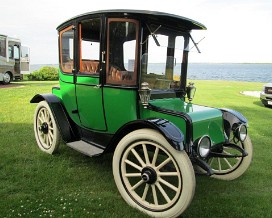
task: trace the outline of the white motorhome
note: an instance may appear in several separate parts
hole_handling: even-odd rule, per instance
[[[8,37],[10,36],[0,34],[0,81],[4,84],[9,84],[12,80],[21,79],[24,73],[29,73],[30,64],[29,63],[30,59],[29,58],[30,50],[27,46],[22,46],[21,43],[20,39],[16,38]]]

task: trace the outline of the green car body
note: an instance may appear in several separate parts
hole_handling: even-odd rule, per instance
[[[113,163],[113,172],[115,181],[122,196],[129,204],[152,216],[159,217],[176,217],[188,207],[193,196],[195,185],[194,171],[220,179],[231,180],[241,176],[249,166],[252,158],[252,145],[247,133],[247,119],[238,112],[230,109],[221,109],[192,104],[195,88],[191,82],[187,87],[187,74],[189,47],[189,40],[193,41],[195,47],[199,50],[190,34],[191,30],[204,30],[205,26],[195,21],[179,16],[159,12],[124,10],[110,10],[93,12],[75,17],[61,24],[57,29],[59,33],[59,87],[53,87],[50,94],[38,94],[32,98],[31,103],[39,103],[35,111],[34,130],[38,145],[41,150],[51,154],[56,151],[61,138],[67,145],[80,152],[89,156],[97,156],[107,152],[114,152]]]
[[[66,109],[69,116],[78,126],[113,135],[126,124],[138,120],[145,120],[153,118],[161,118],[169,121],[179,128],[185,137],[187,131],[186,120],[177,114],[187,114],[193,126],[193,136],[192,141],[196,141],[204,135],[210,136],[213,144],[225,143],[223,117],[223,112],[219,109],[207,107],[185,102],[185,98],[168,98],[149,100],[150,107],[144,108],[138,98],[138,89],[130,89],[132,90],[111,88],[110,87],[100,88],[95,87],[99,84],[99,78],[79,78],[77,83],[80,83],[77,93],[75,95],[75,86],[71,81],[73,80],[72,76],[63,75],[60,71],[60,88],[53,89],[52,93],[60,99]],[[74,109],[80,111],[80,113],[73,113]],[[79,107],[76,105],[82,102]]]

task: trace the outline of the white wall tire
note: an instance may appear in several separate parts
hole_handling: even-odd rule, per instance
[[[189,205],[194,195],[195,187],[195,176],[191,162],[185,151],[178,151],[171,147],[164,137],[155,130],[147,129],[141,129],[132,132],[125,136],[118,144],[113,157],[113,173],[115,182],[120,193],[124,199],[128,204],[153,217],[176,217],[182,213]]]
[[[248,156],[244,157],[234,158],[211,158],[208,162],[208,163],[211,167],[215,173],[212,177],[217,179],[226,180],[233,180],[243,175],[250,165],[252,161],[253,155],[253,147],[249,136],[248,135],[246,139],[243,143],[239,142],[236,144],[240,146],[248,153]],[[232,153],[236,151],[232,151],[230,147],[228,150],[225,147],[223,152],[230,154],[234,154]]]
[[[47,153],[51,154],[55,153],[58,149],[60,142],[60,133],[58,129],[57,125],[51,110],[47,102],[46,101],[42,101],[40,102],[39,102],[36,108],[34,116],[34,126],[35,138],[39,148],[43,151]]]

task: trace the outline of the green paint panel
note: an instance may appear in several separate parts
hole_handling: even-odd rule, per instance
[[[89,86],[80,84],[76,84],[76,91],[78,107],[79,117],[80,115],[81,124],[85,127],[91,129],[105,131],[106,129],[103,106],[102,99],[103,101],[102,94],[102,88],[98,88],[97,86]]]
[[[97,76],[77,76],[77,84],[92,85],[98,85],[99,83],[99,77]]]
[[[65,106],[69,115],[76,124],[90,129],[105,131],[106,129],[103,106],[102,101],[102,89],[96,86],[99,84],[99,77],[95,75],[91,76],[77,76],[76,80],[77,82],[75,86],[74,82],[74,78],[73,74],[66,74],[60,73],[60,85],[62,97],[63,102]],[[75,113],[71,112],[74,111]]]
[[[75,95],[75,85],[71,83],[63,82],[66,80],[66,79],[65,77],[70,77],[72,76],[64,76],[62,75],[64,78],[64,81],[62,80],[60,80],[60,86],[62,97],[62,101],[71,119],[78,125],[80,125],[80,121],[78,115],[71,112],[74,110],[77,110],[77,105]],[[69,80],[69,78],[68,79],[67,80]]]
[[[145,108],[141,107],[140,111],[141,117],[142,119],[155,118],[162,118],[167,120],[173,123],[181,130],[185,137],[186,135],[186,124],[185,120],[179,117],[162,113],[153,111]]]
[[[128,89],[120,89],[114,88],[106,87],[103,89],[104,95],[104,103],[106,119],[107,124],[109,133],[115,133],[120,127],[129,122],[135,120],[137,120],[136,103],[137,96],[137,92],[136,90]]]
[[[172,98],[168,99],[159,99],[150,101],[150,104],[160,108],[174,111],[179,112],[187,113],[191,117],[193,124],[193,140],[196,140],[204,135],[210,135],[211,139],[214,144],[219,143],[224,141],[222,112],[218,109],[206,107],[184,102],[182,99],[176,98]],[[186,129],[185,122],[181,117],[166,115],[162,113],[151,111],[147,109],[141,109],[143,118],[154,117],[167,119],[172,122],[179,127],[184,134],[186,133]],[[183,120],[182,122],[179,120]]]
[[[191,118],[192,118],[193,124],[193,136],[194,140],[198,139],[204,135],[208,135],[211,139],[213,144],[218,144],[216,143],[224,142],[225,140],[224,136],[222,112],[218,109],[201,106],[195,105],[191,105],[192,110],[188,113]]]
[[[52,94],[56,95],[56,96],[62,100],[62,94],[60,89],[55,89],[53,86],[52,90]]]
[[[61,70],[59,68],[59,75],[60,79],[59,77],[60,81],[61,81],[69,83],[73,83],[73,74],[72,73],[70,74],[63,74]]]

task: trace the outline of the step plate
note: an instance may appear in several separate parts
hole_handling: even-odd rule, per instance
[[[67,143],[68,146],[78,151],[79,151],[79,152],[92,157],[93,156],[97,156],[103,153],[104,150],[100,148],[96,147],[91,144],[85,142],[81,140],[79,141],[78,141]]]

